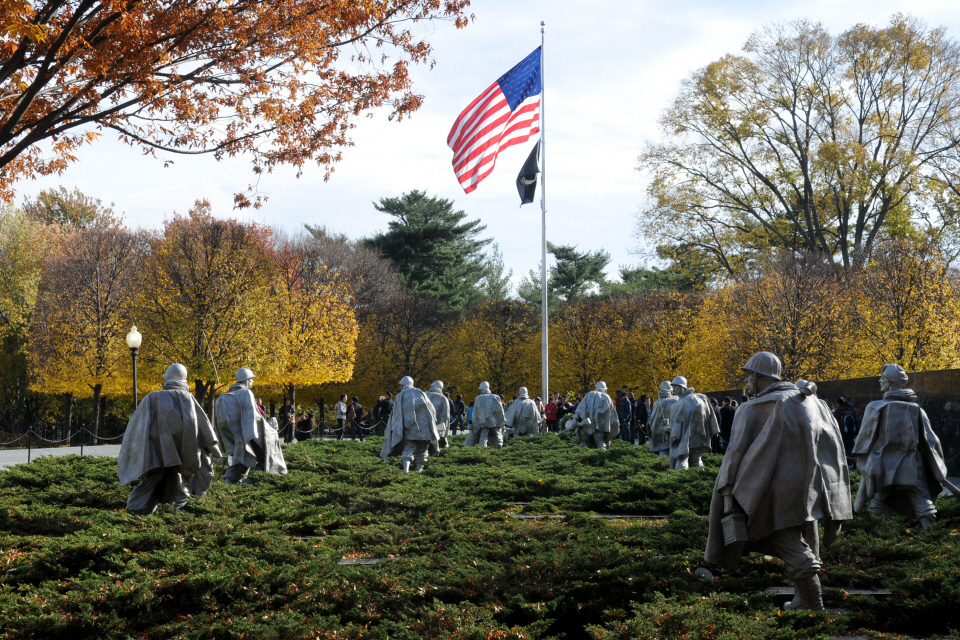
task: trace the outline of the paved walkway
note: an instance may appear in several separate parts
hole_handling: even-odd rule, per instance
[[[0,451],[0,470],[7,469],[14,465],[28,462],[28,449],[5,449]],[[43,456],[50,456],[81,455],[81,447],[56,447],[52,448],[34,448],[30,454],[31,459]],[[83,446],[83,456],[97,456],[117,458],[120,450],[120,445],[100,445],[96,446]]]

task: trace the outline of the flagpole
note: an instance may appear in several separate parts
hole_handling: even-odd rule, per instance
[[[541,89],[540,112],[540,124],[541,186],[542,232],[542,260],[541,267],[542,303],[542,395],[544,406],[549,405],[549,373],[548,360],[549,356],[548,323],[547,263],[546,216],[545,189],[545,145],[544,122],[545,89],[544,66],[544,47],[545,41],[544,30],[545,22],[541,20]]]

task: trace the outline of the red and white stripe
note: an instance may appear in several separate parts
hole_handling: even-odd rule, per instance
[[[472,192],[484,178],[492,172],[499,152],[511,146],[525,142],[539,132],[540,94],[530,96],[512,112],[499,84],[495,82],[468,106],[457,119],[448,136],[448,145],[454,152],[452,164],[458,180],[466,193]]]

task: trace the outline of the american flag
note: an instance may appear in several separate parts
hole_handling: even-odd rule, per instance
[[[541,71],[541,51],[539,47],[522,61],[501,77],[478,97],[459,115],[448,136],[448,144],[454,152],[452,164],[458,180],[466,193],[472,192],[484,178],[492,172],[499,152],[513,145],[522,143],[539,133],[539,118],[542,86]]]

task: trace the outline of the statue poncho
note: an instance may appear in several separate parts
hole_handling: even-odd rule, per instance
[[[228,482],[237,482],[250,468],[273,474],[287,474],[287,469],[281,448],[278,431],[270,425],[257,409],[253,392],[241,383],[231,385],[228,392],[218,397],[215,407],[215,416],[216,428],[227,459],[229,468],[225,477]]]
[[[651,451],[663,456],[669,455],[670,444],[669,437],[666,427],[670,424],[672,409],[680,399],[672,394],[670,390],[661,389],[658,393],[659,399],[654,402],[648,422],[648,428],[650,432],[649,447]]]
[[[841,435],[831,415],[815,395],[804,395],[791,382],[776,382],[768,387],[761,395],[738,408],[732,428],[732,439],[725,455],[716,481],[710,509],[709,529],[705,560],[729,569],[737,568],[742,554],[755,550],[768,552],[767,539],[782,531],[802,531],[808,550],[794,553],[794,558],[806,555],[806,562],[787,562],[788,575],[795,580],[819,571],[819,562],[816,521],[820,519],[842,521],[852,519],[848,472]],[[749,542],[726,545],[721,521],[724,515],[723,492],[730,491],[747,518],[746,524]],[[773,548],[772,554],[784,557]]]
[[[670,457],[674,464],[673,468],[680,469],[702,466],[701,456],[704,452],[709,451],[712,438],[719,433],[719,427],[715,412],[706,396],[696,393],[693,388],[688,388],[680,396],[678,400],[671,408],[669,440],[670,444],[669,449]]]
[[[167,381],[162,391],[151,392],[142,399],[127,425],[118,459],[118,470],[121,487],[139,478],[142,482],[135,487],[128,500],[128,510],[136,512],[153,512],[158,502],[171,503],[176,509],[184,506],[189,495],[203,496],[209,488],[213,477],[212,458],[219,458],[220,454],[215,433],[203,410],[190,393],[188,384],[183,381]]]
[[[436,429],[438,437],[438,443],[440,447],[444,447],[448,446],[447,439],[450,433],[450,404],[447,398],[442,392],[431,389],[426,394],[434,408],[436,420]]]
[[[425,393],[411,385],[404,388],[397,394],[386,426],[381,456],[385,463],[391,455],[400,455],[405,463],[416,460],[418,469],[422,469],[430,452],[437,453],[439,449],[439,437],[436,427],[436,413],[433,405]]]
[[[494,448],[500,449],[504,441],[505,417],[503,407],[499,396],[486,392],[478,395],[475,399],[471,429],[472,431],[464,445],[469,446],[474,444],[481,446],[488,446],[489,441]]]
[[[619,421],[615,405],[609,395],[601,391],[594,390],[587,393],[577,406],[575,414],[578,425],[578,436],[582,447],[593,447],[605,449],[609,446],[609,442],[619,435]]]
[[[527,396],[516,399],[508,409],[505,415],[505,425],[512,428],[517,436],[530,435],[535,435],[539,434],[540,414],[534,401]]]
[[[853,449],[861,475],[861,480],[854,508],[859,513],[869,505],[874,511],[888,512],[887,500],[892,498],[891,504],[897,511],[909,516],[934,518],[936,513],[933,501],[942,489],[946,474],[941,445],[925,412],[916,402],[917,398],[912,389],[897,389],[886,392],[883,399],[869,403],[865,410],[860,430]]]

